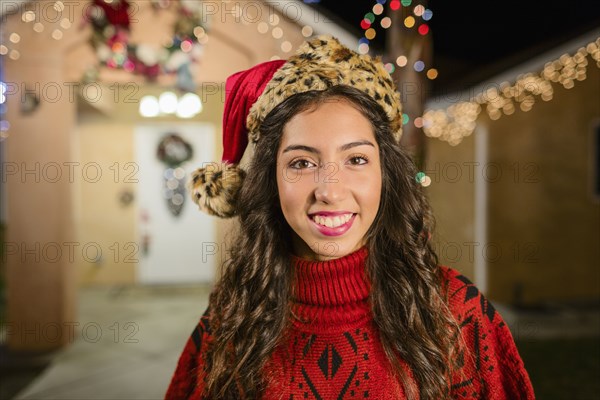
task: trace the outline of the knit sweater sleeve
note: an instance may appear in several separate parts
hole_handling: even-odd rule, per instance
[[[452,380],[452,399],[531,400],[535,398],[530,379],[507,324],[493,306],[476,287],[464,276],[452,268],[442,267],[442,271],[447,283],[449,307],[459,324],[464,345],[457,355],[456,363],[458,368]]]
[[[209,321],[209,309],[207,309],[192,332],[183,349],[165,395],[165,400],[195,400],[202,399],[202,393],[205,385],[204,378],[205,358],[206,350],[211,339],[211,331]]]

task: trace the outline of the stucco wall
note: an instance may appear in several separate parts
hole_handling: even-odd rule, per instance
[[[593,172],[592,129],[600,120],[600,69],[592,65],[588,69],[587,81],[576,82],[574,89],[566,89],[554,84],[554,98],[549,102],[538,101],[530,112],[519,111],[492,122],[483,111],[478,121],[481,131],[487,131],[488,141],[487,149],[488,157],[483,166],[471,167],[476,160],[474,135],[467,137],[456,147],[429,137],[427,170],[432,178],[432,185],[427,189],[438,221],[437,248],[442,262],[455,267],[474,279],[473,255],[482,255],[487,266],[487,295],[494,300],[512,303],[525,303],[597,301],[600,296],[600,271],[597,266],[600,255],[600,203],[592,194],[591,181]],[[475,184],[471,176],[472,170],[483,175],[487,193],[487,226],[484,242],[474,236],[475,216]]]

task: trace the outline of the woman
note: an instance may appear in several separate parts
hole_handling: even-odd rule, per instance
[[[303,44],[289,61],[264,63],[228,78],[224,122],[224,165],[196,171],[192,185],[193,198],[204,211],[222,217],[238,216],[241,225],[223,275],[210,296],[209,307],[186,344],[165,398],[252,399],[334,399],[357,398],[392,399],[534,399],[533,389],[512,337],[502,318],[467,279],[449,267],[439,266],[430,242],[433,221],[428,204],[415,179],[416,169],[399,145],[401,112],[398,92],[380,62],[354,53],[329,36],[321,36]]]

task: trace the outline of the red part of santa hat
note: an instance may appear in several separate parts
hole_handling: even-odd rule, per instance
[[[222,161],[229,163],[238,164],[242,158],[248,143],[248,132],[246,126],[246,121],[251,107],[263,92],[267,84],[275,73],[285,62],[285,60],[277,60],[261,63],[251,68],[234,74],[227,78],[225,88],[226,92],[223,119],[223,151]]]

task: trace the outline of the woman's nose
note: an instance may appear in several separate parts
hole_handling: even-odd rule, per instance
[[[346,191],[346,187],[338,168],[336,164],[329,164],[326,164],[320,167],[316,176],[315,177],[316,185],[314,193],[317,201],[330,204],[334,204],[344,199]]]

